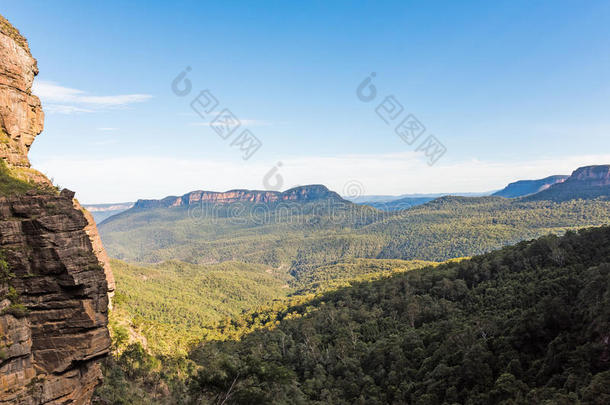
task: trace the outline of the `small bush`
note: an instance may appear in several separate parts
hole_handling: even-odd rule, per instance
[[[0,253],[0,283],[5,283],[9,280],[15,276],[10,270],[8,263],[4,259],[1,252]]]
[[[15,317],[16,318],[22,318],[27,316],[29,312],[29,311],[23,304],[17,303],[13,303],[7,308],[2,311],[3,316],[4,315],[9,314]]]

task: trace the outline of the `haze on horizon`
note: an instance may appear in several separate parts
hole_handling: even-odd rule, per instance
[[[2,3],[2,12],[27,38],[41,70],[33,91],[41,97],[46,116],[44,129],[29,154],[34,166],[51,175],[59,185],[79,191],[77,197],[84,203],[116,202],[183,194],[196,189],[223,191],[237,188],[266,189],[264,179],[275,166],[273,186],[283,189],[306,184],[323,184],[343,195],[348,184],[360,184],[362,194],[389,194],[490,191],[504,187],[508,182],[570,173],[580,166],[610,163],[610,118],[608,112],[610,89],[610,3],[604,1],[508,2],[503,4],[436,2],[432,3],[394,2],[279,4],[261,8],[259,2],[224,4],[185,1],[173,6],[146,2],[60,3],[27,1]],[[228,108],[250,132],[263,144],[247,161],[232,142],[239,133],[223,140],[211,123],[212,115]],[[409,145],[394,132],[397,122],[412,113],[427,129],[418,141]],[[220,101],[206,121],[190,107],[191,101],[206,88]],[[433,134],[447,150],[431,167],[417,146]],[[405,108],[396,120],[387,125],[375,110],[390,94]],[[183,97],[172,92],[172,81],[187,68],[193,91]],[[367,103],[357,97],[357,88],[373,72],[377,98]]]

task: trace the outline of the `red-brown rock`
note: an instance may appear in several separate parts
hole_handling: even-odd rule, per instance
[[[0,405],[89,404],[94,390],[101,381],[100,359],[109,353],[110,339],[107,327],[109,298],[114,288],[114,280],[93,219],[75,200],[73,191],[64,190],[58,195],[47,178],[29,167],[27,153],[35,137],[42,131],[44,118],[39,99],[30,93],[33,80],[38,71],[25,39],[0,15],[0,157],[9,168],[26,174],[30,181],[44,185],[40,190],[12,196],[0,196]]]
[[[40,101],[31,91],[34,77],[38,72],[36,61],[31,55],[26,41],[19,33],[4,17],[0,16],[0,156],[9,163],[16,166],[29,166],[27,154],[35,137],[42,132],[44,117]]]
[[[86,229],[89,225],[82,211],[74,207],[73,199],[68,196],[42,195],[25,195],[11,198],[0,197],[0,251],[13,276],[1,287],[0,296],[7,296],[8,285],[15,289],[17,299],[12,299],[26,308],[26,313],[14,314],[8,311],[11,301],[5,300],[0,306],[0,343],[2,350],[0,361],[0,404],[88,404],[95,387],[102,381],[98,360],[109,352],[110,340],[107,328],[108,289],[104,270],[95,254]]]

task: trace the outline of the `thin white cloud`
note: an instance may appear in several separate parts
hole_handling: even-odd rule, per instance
[[[413,152],[379,155],[355,155],[332,157],[286,157],[277,172],[283,180],[282,189],[308,184],[323,184],[342,194],[349,182],[358,182],[363,194],[397,195],[409,193],[431,193],[480,192],[500,189],[509,183],[521,179],[536,179],[556,174],[569,174],[578,167],[596,164],[610,164],[610,154],[577,156],[496,163],[478,160],[445,163],[441,160],[431,168],[423,160],[421,154]],[[278,162],[274,161],[249,163],[232,160],[186,159],[136,156],[105,159],[73,159],[57,158],[33,161],[35,167],[51,174],[63,186],[76,190],[81,201],[92,203],[131,201],[141,198],[160,198],[170,195],[180,195],[196,189],[223,191],[236,188],[264,189],[263,179]]]
[[[119,128],[109,127],[100,127],[96,129],[99,131],[103,131],[108,132],[115,131]]]
[[[64,114],[85,113],[89,113],[94,112],[94,110],[87,108],[78,107],[73,105],[55,104],[44,104],[44,109],[45,113],[56,114]]]
[[[50,113],[70,114],[77,113],[88,113],[111,108],[122,107],[130,104],[142,102],[149,100],[152,96],[147,94],[134,94],[103,96],[91,95],[82,90],[62,86],[54,82],[37,80],[33,84],[33,93],[37,95],[42,100],[44,110]]]
[[[241,126],[246,127],[252,127],[269,126],[273,124],[268,121],[259,120],[251,119],[240,119]],[[205,121],[193,122],[190,123],[191,126],[211,127],[216,126],[221,126],[225,124],[221,123],[214,123],[212,118],[212,121],[208,122]]]

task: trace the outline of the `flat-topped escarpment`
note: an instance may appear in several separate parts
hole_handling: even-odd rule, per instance
[[[159,200],[138,200],[135,204],[133,208],[137,209],[177,207],[203,203],[213,203],[226,204],[240,202],[260,203],[293,202],[308,202],[330,198],[335,199],[342,199],[338,194],[321,185],[309,185],[292,188],[283,192],[273,191],[247,190],[232,190],[224,192],[202,191],[200,190],[191,192],[179,197],[172,196]]]

